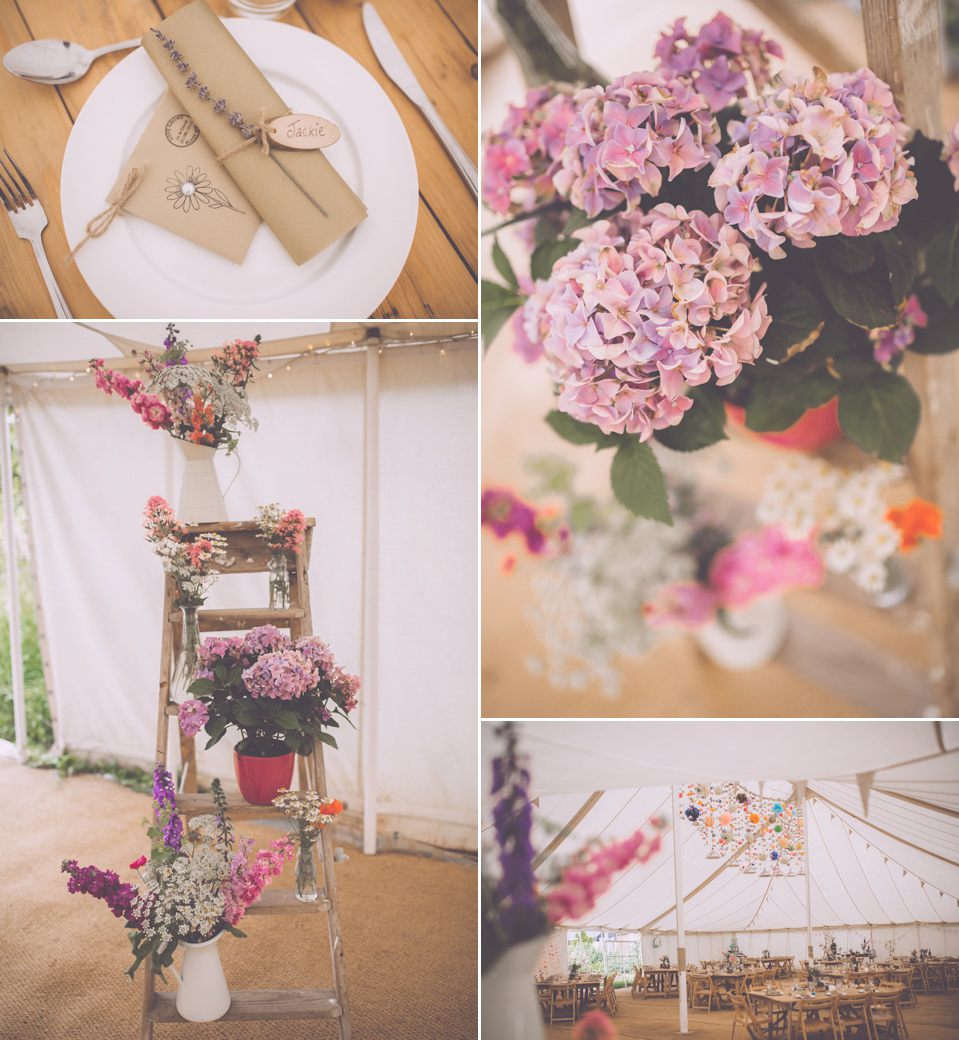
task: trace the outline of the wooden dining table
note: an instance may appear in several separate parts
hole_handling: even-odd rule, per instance
[[[571,986],[576,989],[576,1017],[579,1017],[597,1001],[603,987],[604,975],[591,975],[585,978],[579,978],[571,982],[567,979],[552,980],[536,983],[537,990],[541,995],[547,994],[553,989],[565,989]]]
[[[377,80],[398,112],[411,142],[418,176],[418,216],[412,247],[400,277],[373,314],[317,314],[310,317],[337,319],[396,318],[476,318],[478,312],[477,201],[420,112],[390,80],[377,61],[362,25],[360,0],[299,0],[280,20],[325,38],[351,56]],[[83,79],[57,88],[16,78],[0,66],[0,145],[10,152],[38,195],[50,222],[42,238],[57,282],[75,319],[112,317],[90,290],[76,265],[65,263],[69,250],[60,217],[60,171],[67,140],[76,117],[98,83],[128,52],[114,52],[97,59]],[[375,0],[376,10],[443,121],[472,160],[477,161],[478,0]],[[0,0],[0,53],[32,39],[55,38],[79,43],[89,49],[138,37],[190,0]],[[29,242],[18,238],[0,205],[0,318],[52,318],[56,316]],[[207,0],[217,15],[231,16],[226,0]],[[388,171],[391,156],[381,156]]]
[[[773,992],[762,990],[752,990],[749,999],[765,1001],[774,1007],[786,1011],[787,1029],[787,1040],[792,1040],[796,1034],[796,1024],[794,1020],[794,1012],[802,998],[812,996],[807,989],[802,989],[797,992],[789,989],[783,991],[777,990]],[[861,989],[855,986],[840,986],[829,989],[829,996],[837,992],[839,996],[860,997],[871,991],[867,989]],[[773,1023],[771,1019],[768,1025],[768,1035],[771,1039],[773,1032]],[[824,995],[821,989],[817,995]]]

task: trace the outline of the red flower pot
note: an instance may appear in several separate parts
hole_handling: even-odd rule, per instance
[[[274,757],[264,757],[240,754],[234,750],[235,775],[242,796],[247,802],[257,805],[270,805],[273,799],[281,788],[289,788],[293,776],[295,753],[291,751]]]
[[[782,431],[760,433],[749,431],[752,435],[770,443],[786,448],[803,451],[814,452],[833,442],[841,435],[841,429],[838,419],[838,398],[833,398],[824,405],[806,411],[796,423]],[[745,428],[745,409],[727,402],[725,406],[728,418],[734,423]]]

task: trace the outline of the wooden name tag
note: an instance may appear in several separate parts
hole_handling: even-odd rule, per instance
[[[313,115],[291,114],[277,117],[269,121],[271,143],[278,147],[301,150],[319,149],[335,143],[340,138],[340,130],[333,122]]]

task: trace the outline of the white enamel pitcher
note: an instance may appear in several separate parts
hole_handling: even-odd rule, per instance
[[[228,519],[224,500],[219,487],[218,478],[214,465],[215,450],[212,446],[202,445],[177,439],[184,458],[184,465],[177,514],[177,519],[182,523],[203,523],[224,521]]]
[[[172,966],[172,970],[179,984],[176,1001],[176,1009],[185,1020],[196,1022],[213,1021],[223,1016],[230,1007],[231,1000],[216,944],[227,932],[222,931],[211,938],[200,943],[180,942],[179,946],[183,950],[182,975]]]

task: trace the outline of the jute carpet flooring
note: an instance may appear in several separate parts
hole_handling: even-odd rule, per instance
[[[620,1040],[675,1040],[680,1037],[677,999],[632,999],[627,989],[625,997],[619,990],[619,1012],[613,1020]],[[959,1040],[959,992],[945,995],[919,995],[917,1006],[904,1009],[903,1014],[910,1040]],[[690,1040],[731,1040],[733,1011],[691,1011],[688,1018]],[[544,1026],[545,1040],[570,1040],[573,1032],[572,1025]],[[737,1040],[744,1040],[746,1034],[741,1026],[737,1031]]]
[[[150,848],[141,820],[150,813],[150,799],[101,778],[77,775],[58,784],[54,772],[34,770],[0,759],[0,1040],[137,1040],[140,1034],[141,968],[133,984],[123,973],[131,963],[126,930],[102,902],[84,894],[69,895],[60,865],[64,858],[116,871],[124,882],[137,880],[127,865]],[[473,867],[393,853],[370,856],[347,844],[350,860],[336,865],[353,1033],[356,1040],[473,1040],[477,1035],[477,880]],[[296,988],[333,985],[325,916],[244,918],[245,939],[227,936],[218,944],[227,980],[232,989]],[[336,1040],[335,1022],[284,1022],[156,1025],[154,1037],[208,1040]],[[241,821],[237,829],[264,845],[278,831]],[[272,884],[292,886],[292,863]]]

